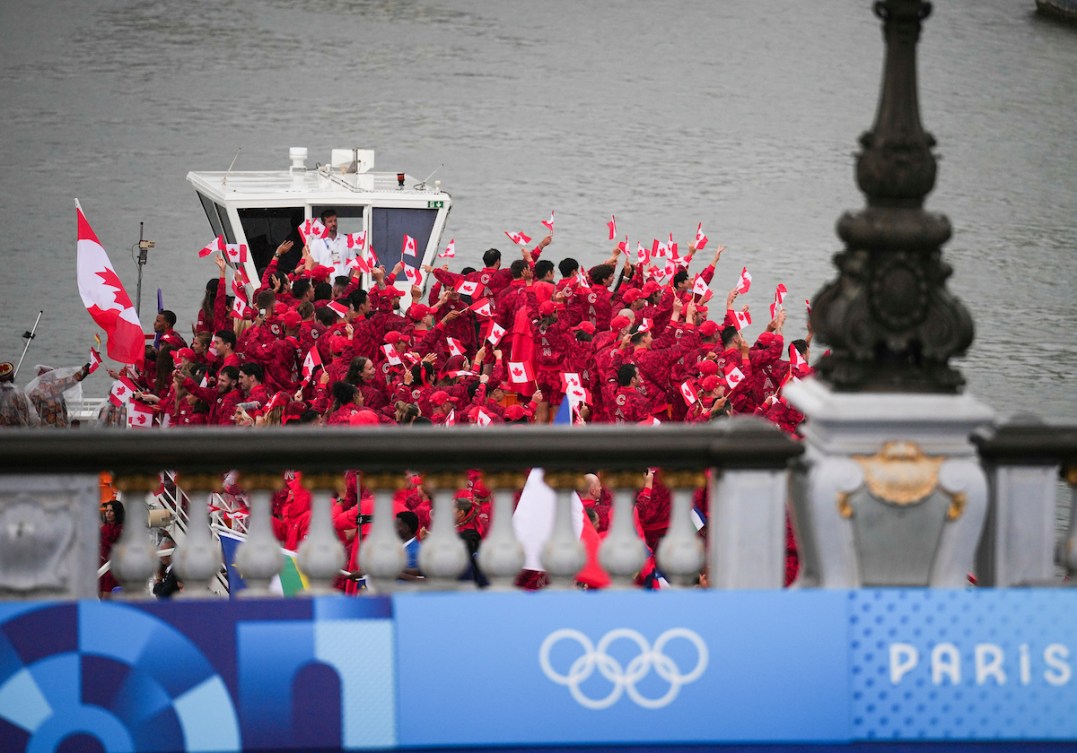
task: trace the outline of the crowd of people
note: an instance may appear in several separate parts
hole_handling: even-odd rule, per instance
[[[176,330],[177,314],[161,310],[154,321],[155,345],[147,347],[143,368],[108,371],[127,398],[108,401],[99,420],[106,425],[130,424],[132,414],[149,427],[317,424],[353,426],[549,423],[566,400],[574,423],[703,422],[740,414],[758,415],[794,435],[804,417],[781,397],[787,381],[808,376],[810,335],[784,343],[785,310],[777,296],[768,323],[752,344],[742,331],[752,320],[747,306],[736,308],[737,299],[749,286],[743,275],[712,316],[710,286],[725,248],[719,245],[699,272],[695,242],[681,256],[672,242],[657,259],[632,254],[620,243],[605,261],[586,270],[573,258],[549,261],[550,235],[506,264],[498,248],[485,251],[482,268],[421,267],[430,282],[428,294],[417,284],[402,294],[396,278],[420,279],[415,267],[371,268],[369,288],[335,242],[306,245],[294,270],[282,270],[279,260],[292,249],[292,242],[281,243],[250,296],[221,256],[215,257],[219,275],[208,281],[189,341]],[[281,543],[296,545],[309,518],[309,500],[298,486],[287,486],[274,511]],[[656,543],[668,520],[668,492],[658,479],[641,486],[638,510],[643,532]],[[34,412],[12,383],[10,364],[0,364],[0,421],[18,425],[18,415]],[[486,528],[472,486],[457,529],[476,531],[475,550]],[[359,486],[351,479],[351,504],[341,504],[341,513],[354,516],[337,530],[356,529],[362,516]],[[416,512],[419,537],[429,521],[419,483],[412,500],[401,499],[400,511]],[[597,529],[602,530],[601,504],[592,504]],[[326,228],[336,228],[331,210],[322,217]],[[85,366],[68,376],[77,382],[89,372]],[[68,383],[54,379],[53,392]]]

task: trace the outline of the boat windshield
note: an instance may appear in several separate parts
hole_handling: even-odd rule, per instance
[[[241,208],[237,210],[250,253],[260,276],[271,260],[276,249],[282,242],[290,239],[293,243],[293,249],[280,260],[279,267],[282,271],[291,271],[301,259],[302,242],[298,230],[304,219],[304,207],[279,207],[277,208]]]
[[[437,215],[438,209],[394,208],[374,207],[372,211],[371,223],[371,241],[379,260],[388,273],[395,264],[403,259],[404,263],[416,268],[421,266],[424,252],[429,242]],[[416,256],[402,256],[403,238],[406,233],[415,239],[418,252]]]

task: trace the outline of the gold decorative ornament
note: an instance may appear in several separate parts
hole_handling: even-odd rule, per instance
[[[851,457],[861,467],[867,487],[872,495],[879,499],[900,506],[915,504],[925,499],[938,486],[938,472],[945,458],[926,456],[916,443],[906,441],[887,442],[878,453],[872,456],[856,455]]]

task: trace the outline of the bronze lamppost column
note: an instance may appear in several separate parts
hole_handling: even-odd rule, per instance
[[[817,293],[811,319],[816,333],[833,351],[817,364],[817,373],[836,391],[957,393],[964,381],[959,371],[948,364],[950,358],[963,353],[973,341],[973,324],[967,309],[944,286],[953,270],[941,259],[941,247],[952,234],[947,217],[923,210],[924,199],[934,186],[937,163],[931,149],[936,143],[920,122],[916,70],[916,49],[922,22],[931,12],[931,4],[922,0],[884,0],[874,3],[874,12],[882,20],[887,52],[875,125],[859,139],[862,148],[857,161],[857,181],[868,202],[864,209],[842,215],[836,228],[846,247],[834,257],[840,276]]]

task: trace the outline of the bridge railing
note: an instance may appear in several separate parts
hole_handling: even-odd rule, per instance
[[[271,495],[282,486],[282,471],[299,470],[312,495],[309,531],[298,551],[298,567],[309,579],[312,593],[332,593],[332,583],[349,565],[332,521],[333,500],[342,489],[344,470],[356,468],[375,499],[372,528],[359,543],[358,561],[374,591],[392,591],[405,560],[393,523],[393,499],[407,471],[421,472],[432,495],[432,524],[420,550],[425,589],[456,589],[472,560],[455,527],[455,491],[464,485],[465,469],[480,469],[493,495],[490,528],[479,549],[476,562],[494,587],[510,588],[525,562],[522,548],[511,522],[515,501],[529,469],[541,468],[556,497],[551,534],[540,557],[552,587],[572,587],[587,557],[573,518],[572,499],[583,473],[598,471],[613,495],[612,524],[599,549],[599,561],[614,587],[630,587],[648,555],[631,518],[645,469],[662,468],[662,481],[671,491],[669,526],[655,553],[659,570],[674,586],[695,585],[705,564],[709,587],[723,589],[778,589],[784,584],[786,506],[803,469],[802,446],[770,425],[748,418],[702,425],[654,426],[391,428],[302,428],[165,431],[7,431],[0,433],[0,599],[94,598],[99,561],[98,472],[111,471],[125,494],[129,522],[112,555],[112,572],[137,596],[158,565],[157,553],[145,528],[145,501],[157,488],[159,471],[178,472],[193,504],[174,558],[189,595],[210,594],[199,585],[220,577],[221,550],[211,531],[212,505],[202,506],[225,471],[237,469],[251,504],[245,539],[235,560],[253,595],[264,594],[285,563],[270,520]],[[989,514],[975,562],[980,585],[1010,586],[1058,584],[1059,566],[1072,573],[1077,567],[1077,428],[1023,422],[994,427],[974,437],[990,481]],[[710,508],[705,540],[693,522],[693,497],[701,487],[707,490]],[[1068,507],[1056,501],[1060,468],[1071,487]]]
[[[344,428],[213,429],[157,432],[85,430],[67,432],[9,431],[0,435],[0,594],[7,599],[88,598],[95,596],[98,558],[97,473],[110,470],[124,495],[128,522],[112,553],[112,572],[136,596],[157,566],[157,554],[144,527],[146,498],[153,495],[162,471],[178,472],[192,502],[218,487],[221,472],[237,469],[251,502],[247,533],[236,559],[251,595],[265,594],[284,562],[273,531],[269,502],[287,470],[299,470],[312,496],[309,530],[298,552],[298,564],[315,593],[331,592],[333,581],[348,564],[332,523],[332,506],[347,469],[361,470],[363,486],[375,494],[373,525],[358,547],[362,570],[376,589],[391,590],[404,564],[401,543],[393,527],[393,498],[408,471],[421,472],[432,495],[431,525],[419,555],[427,589],[454,589],[472,561],[454,526],[454,492],[464,484],[466,469],[480,469],[493,496],[490,528],[479,549],[478,564],[493,586],[510,587],[523,564],[523,551],[511,524],[514,502],[529,469],[541,468],[556,497],[552,531],[540,558],[552,586],[570,587],[586,560],[585,548],[572,521],[572,500],[583,473],[598,471],[613,495],[612,522],[598,555],[614,586],[629,587],[648,556],[632,522],[632,509],[646,469],[659,468],[672,497],[669,528],[655,553],[663,575],[675,585],[695,584],[705,561],[713,588],[779,588],[783,586],[788,464],[803,448],[771,425],[750,418],[694,426],[524,426],[436,428]],[[211,533],[209,515],[191,509],[174,564],[191,594],[204,594],[200,584],[218,576],[221,552]],[[705,547],[692,518],[694,493],[706,486],[710,502],[710,547]]]

